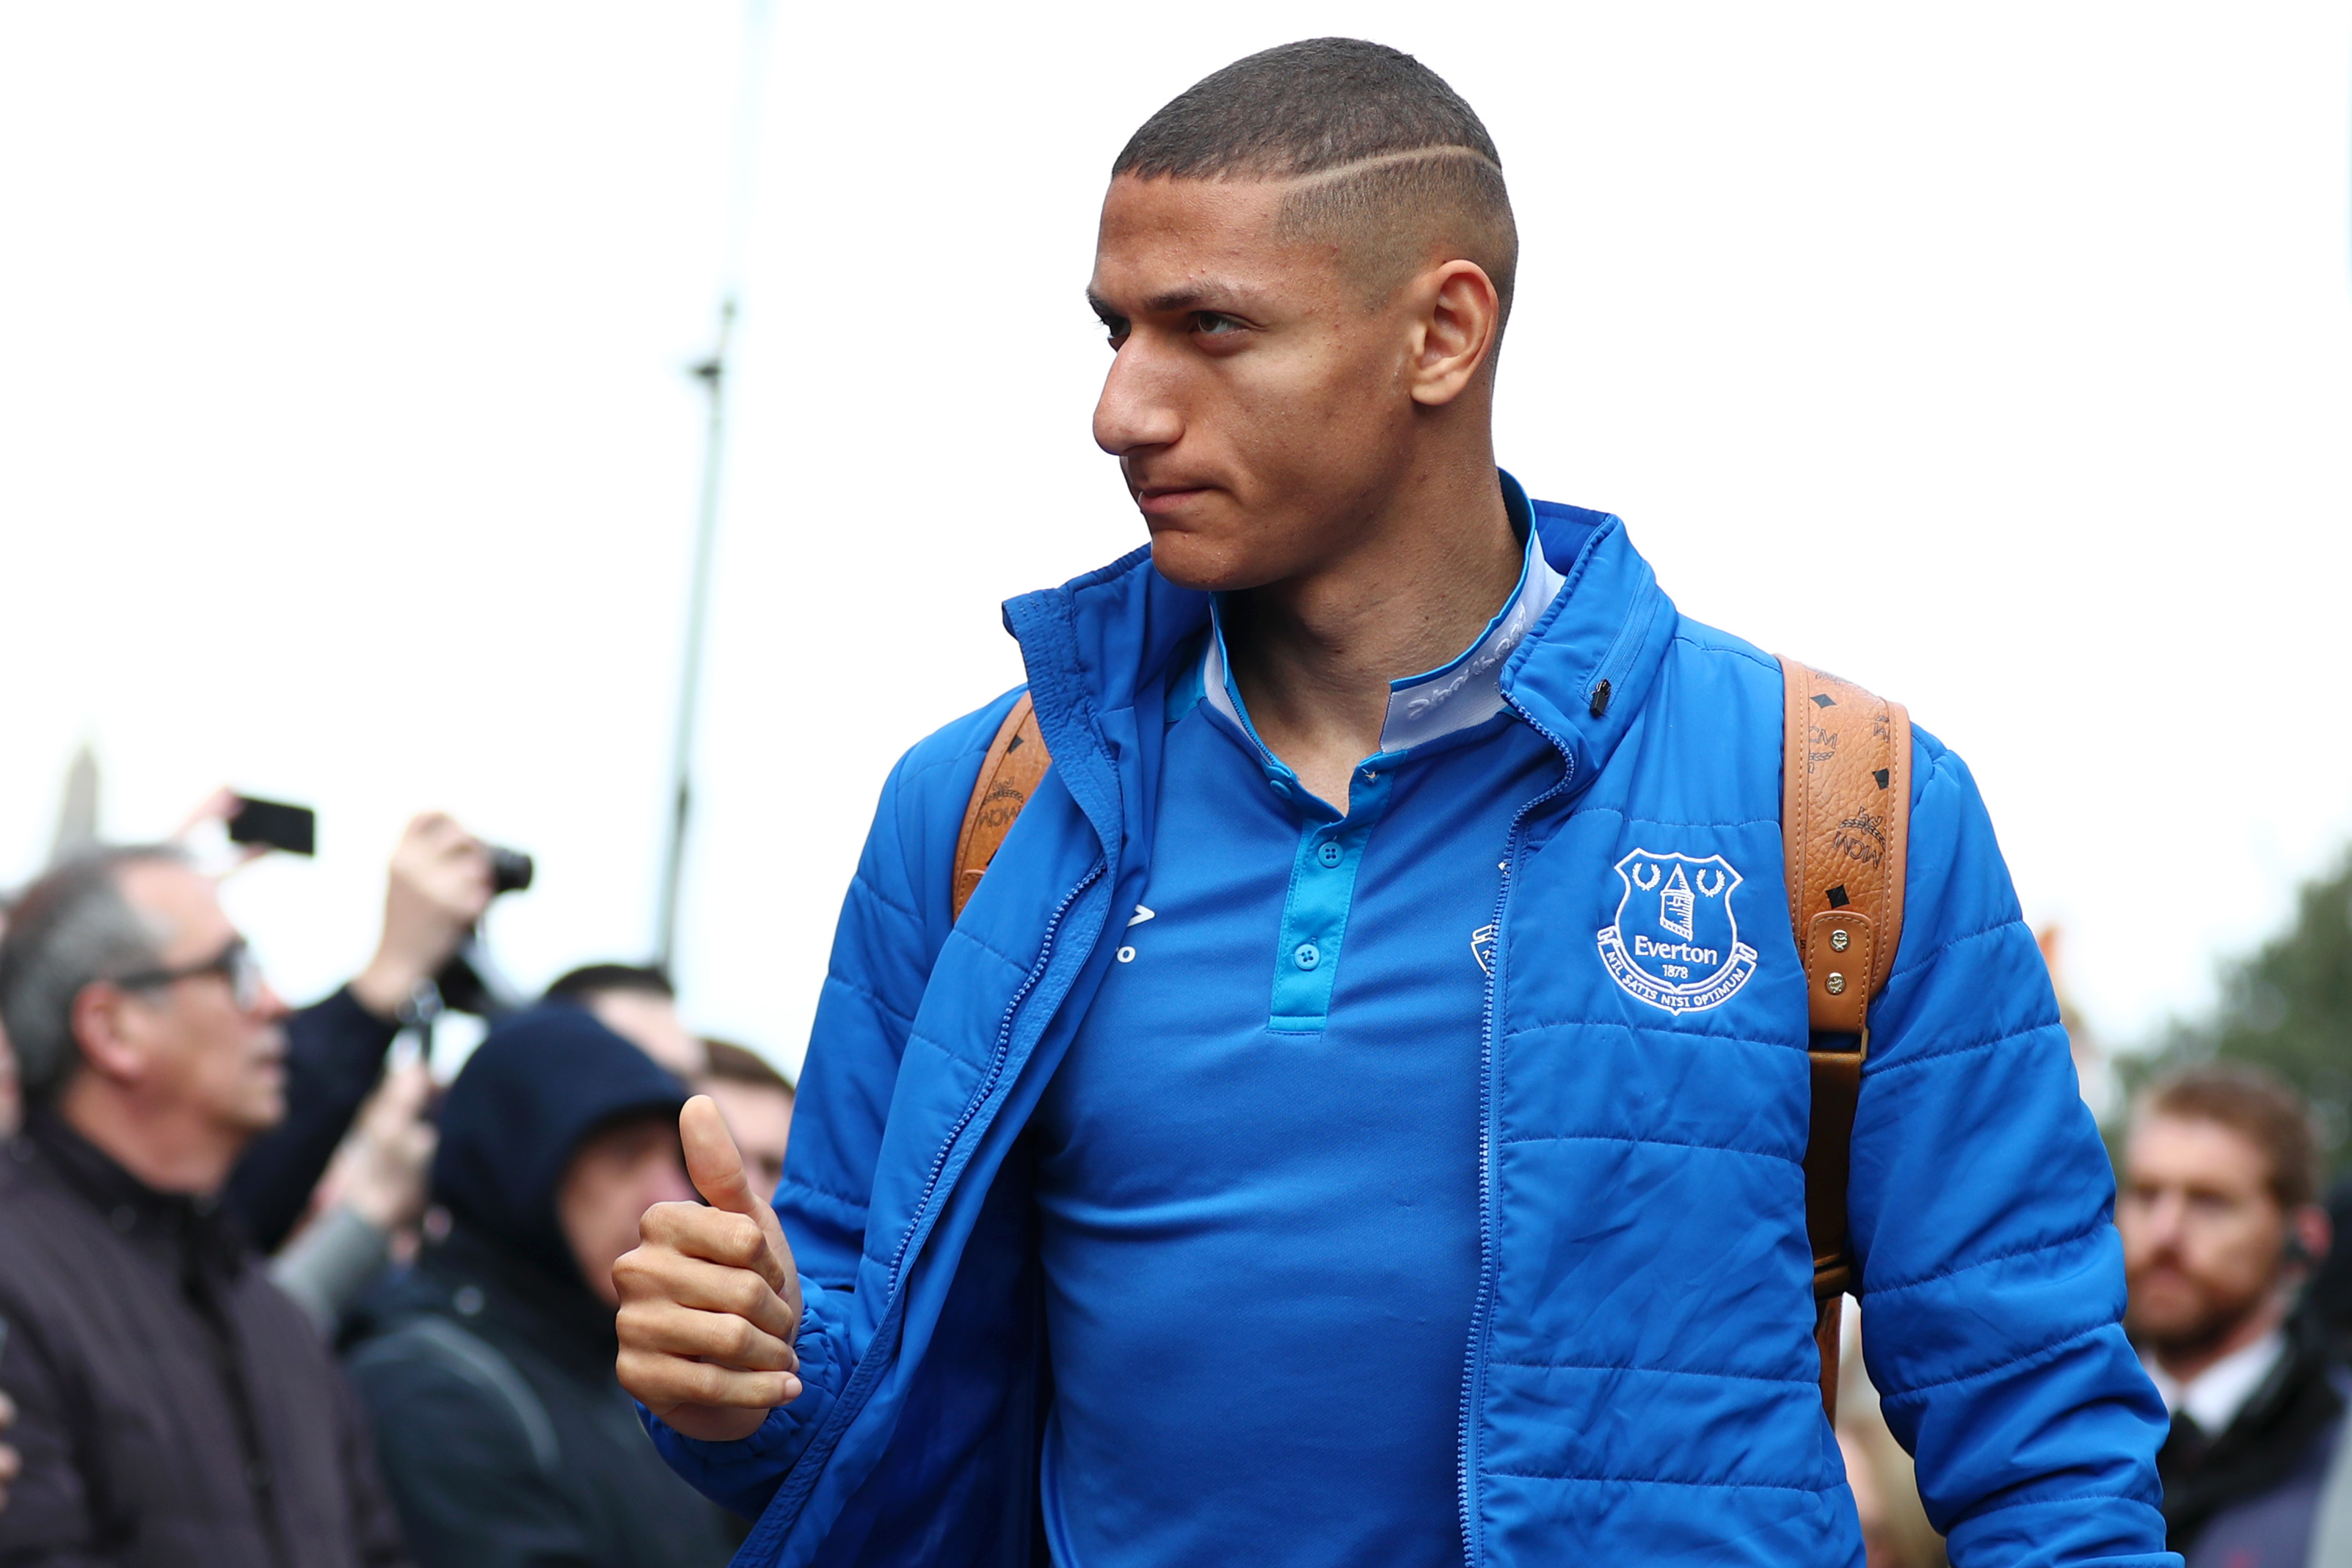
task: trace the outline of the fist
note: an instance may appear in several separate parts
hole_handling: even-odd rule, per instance
[[[359,1000],[381,1018],[393,1018],[419,984],[437,972],[485,912],[492,895],[488,855],[483,845],[445,813],[428,812],[412,820],[396,847],[389,867],[384,923],[376,954],[351,988]]]
[[[751,1190],[738,1151],[711,1098],[697,1094],[681,1110],[680,1129],[689,1178],[710,1207],[677,1202],[656,1205],[640,1220],[641,1245],[616,1260],[612,1277],[619,1298],[617,1375],[624,1388],[677,1432],[700,1440],[736,1440],[758,1429],[771,1409],[793,1401],[802,1391],[794,1344],[802,1312],[801,1291],[790,1249],[769,1202]]]

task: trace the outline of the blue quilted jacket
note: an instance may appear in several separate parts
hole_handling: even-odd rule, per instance
[[[1771,658],[1679,615],[1614,517],[1538,503],[1541,549],[1568,583],[1503,675],[1508,702],[1565,759],[1565,782],[1525,807],[1507,845],[1483,1051],[1482,1270],[1457,1410],[1420,1414],[1458,1424],[1461,1524],[1468,1563],[1862,1563],[1854,1509],[1819,1399],[1801,1162],[1808,1131],[1807,1004],[1780,881],[1781,675]],[[1032,1199],[1015,1145],[1117,946],[1115,915],[1145,902],[1168,691],[1200,655],[1208,600],[1165,581],[1141,550],[1094,574],[1006,605],[1054,764],[960,921],[949,910],[951,860],[968,796],[1011,695],[923,740],[891,773],[842,915],[777,1207],[804,1277],[803,1396],[740,1443],[700,1444],[648,1423],[671,1463],[709,1494],[759,1520],[740,1564],[1022,1564],[1040,1560],[1035,1469],[1049,1389]],[[1851,1203],[1869,1369],[1957,1564],[2178,1563],[2164,1549],[2153,1460],[2166,1416],[2117,1324],[2124,1291],[2108,1166],[2076,1086],[2048,980],[1967,768],[1917,731],[1906,926],[1891,981],[1876,1004],[1853,1140]],[[1753,970],[1719,1005],[1668,1012],[1613,979],[1596,936],[1616,921],[1633,853],[1736,867],[1738,941]],[[1203,1281],[1204,1378],[1245,1385],[1247,1366],[1215,1367],[1215,1282]]]

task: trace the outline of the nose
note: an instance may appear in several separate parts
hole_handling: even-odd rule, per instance
[[[1143,449],[1173,445],[1182,434],[1182,422],[1171,398],[1167,375],[1154,363],[1139,335],[1130,337],[1117,351],[1094,413],[1093,434],[1101,450],[1122,458]]]
[[[265,981],[260,988],[259,995],[251,1012],[255,1018],[273,1023],[289,1017],[292,1010],[289,1004]]]
[[[2167,1190],[2136,1203],[2137,1223],[2132,1227],[2137,1246],[2132,1250],[2143,1255],[2177,1247],[2180,1239],[2186,1217],[2186,1205],[2182,1194]]]

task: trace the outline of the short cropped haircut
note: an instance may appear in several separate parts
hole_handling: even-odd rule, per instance
[[[676,990],[667,974],[660,967],[606,962],[583,966],[562,975],[547,988],[543,999],[568,1001],[584,1005],[599,995],[617,993],[653,995],[675,1001]]]
[[[71,1020],[76,999],[89,985],[157,967],[164,935],[133,908],[121,887],[121,873],[137,863],[186,863],[186,856],[173,846],[135,846],[93,850],[48,871],[10,909],[5,937],[0,937],[0,1018],[16,1056],[22,1093],[28,1103],[49,1103],[71,1079],[81,1060]]]
[[[1517,271],[1517,236],[1496,146],[1477,115],[1442,78],[1409,54],[1366,40],[1326,37],[1287,44],[1241,59],[1205,78],[1159,110],[1134,135],[1114,162],[1113,177],[1297,181],[1281,211],[1285,232],[1302,238],[1336,239],[1381,299],[1440,247],[1486,270],[1507,320]]]
[[[795,1084],[762,1057],[747,1047],[720,1039],[706,1038],[703,1041],[709,1055],[709,1076],[712,1080],[780,1090],[789,1097],[796,1097]]]
[[[2321,1142],[2311,1109],[2305,1100],[2275,1074],[2254,1064],[2216,1061],[2167,1073],[2144,1091],[2134,1109],[2134,1125],[2156,1116],[2210,1122],[2233,1131],[2263,1154],[2270,1165],[2268,1189],[2284,1212],[2316,1201],[2324,1176]]]

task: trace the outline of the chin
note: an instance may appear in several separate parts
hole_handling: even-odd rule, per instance
[[[2175,1298],[2136,1303],[2126,1318],[2126,1327],[2132,1339],[2158,1347],[2189,1346],[2201,1343],[2227,1331],[2232,1318],[2201,1301]]]
[[[284,1121],[287,1112],[287,1102],[282,1087],[273,1086],[265,1093],[257,1094],[243,1108],[245,1113],[239,1119],[245,1131],[257,1134],[272,1130]]]
[[[1151,545],[1153,565],[1162,577],[1181,587],[1204,592],[1235,591],[1263,585],[1276,575],[1253,568],[1254,563],[1234,559],[1234,554],[1198,536],[1171,529],[1155,532]]]

